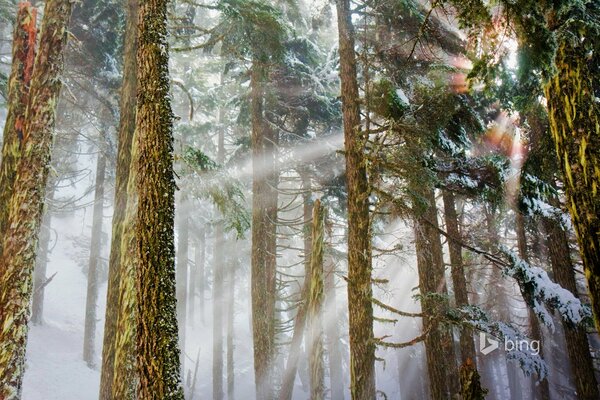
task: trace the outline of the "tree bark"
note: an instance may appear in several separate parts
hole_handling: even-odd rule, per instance
[[[201,227],[198,232],[198,237],[196,242],[195,251],[195,260],[197,279],[197,289],[199,296],[199,310],[201,322],[204,324],[205,323],[204,314],[204,302],[205,280],[205,267],[206,249],[205,251],[206,232],[205,227]]]
[[[309,323],[308,336],[308,341],[310,352],[309,358],[310,386],[311,400],[323,400],[325,388],[324,383],[323,346],[323,338],[322,319],[321,315],[323,300],[323,258],[324,236],[324,226],[325,210],[321,205],[320,200],[316,200],[313,206],[312,229],[311,241],[312,249],[311,253],[310,284],[310,288],[308,300],[308,319]]]
[[[98,156],[95,181],[95,194],[93,210],[91,240],[90,255],[88,273],[86,307],[84,330],[83,359],[90,368],[95,368],[95,342],[97,314],[96,313],[98,294],[98,271],[100,260],[100,253],[102,245],[102,230],[103,214],[104,186],[106,167],[106,158],[104,146],[103,145]]]
[[[49,206],[54,198],[55,186],[53,178],[48,186],[50,190],[46,197],[43,220],[41,229],[35,268],[34,273],[34,281],[31,323],[38,325],[43,324],[44,296],[46,281],[48,258],[50,250],[49,247],[51,239],[51,231],[52,211]]]
[[[252,260],[251,285],[255,383],[257,400],[272,399],[272,365],[275,349],[275,278],[275,235],[277,211],[277,196],[273,180],[275,159],[274,134],[264,119],[263,105],[264,101],[264,82],[266,74],[266,67],[261,60],[254,60],[251,73],[252,154],[253,158],[252,207]]]
[[[371,234],[368,197],[369,191],[364,150],[366,135],[360,128],[360,114],[354,36],[349,0],[336,0],[339,40],[341,92],[345,144],[346,178],[348,197],[348,287],[350,359],[350,391],[353,400],[370,400],[375,398],[375,349],[373,333],[373,318],[371,272]]]
[[[57,104],[61,86],[60,76],[64,65],[63,54],[67,39],[67,27],[71,12],[71,2],[67,0],[50,0],[46,2],[42,26],[38,54],[35,60],[22,136],[19,140],[21,156],[17,166],[13,192],[9,202],[2,205],[9,210],[0,263],[0,324],[3,328],[0,332],[0,397],[4,400],[15,399],[20,397],[24,367],[27,333],[33,285],[33,272],[40,228],[50,159]]]
[[[212,290],[213,312],[213,318],[212,369],[213,400],[220,400],[224,398],[223,387],[223,300],[225,295],[223,291],[224,271],[224,260],[223,247],[224,235],[221,223],[215,226],[215,244],[213,262],[213,286]]]
[[[424,341],[429,375],[431,398],[436,400],[450,398],[459,391],[459,379],[453,347],[453,341],[451,333],[448,329],[439,324],[439,319],[445,305],[439,298],[430,295],[447,294],[442,249],[438,228],[437,214],[434,189],[413,184],[412,190],[428,203],[425,210],[415,210],[415,239],[420,295],[422,296],[421,305],[423,316],[423,330],[428,333]]]
[[[469,306],[469,300],[465,275],[463,267],[462,250],[460,243],[460,234],[454,196],[452,192],[443,189],[442,194],[444,206],[444,213],[446,229],[449,235],[448,244],[451,266],[451,273],[454,291],[455,300],[458,307]],[[477,370],[475,348],[472,330],[465,328],[460,331],[460,344],[462,365],[468,362],[466,361],[471,359],[470,368]]]
[[[182,192],[180,199],[178,210],[176,214],[178,221],[178,230],[176,260],[176,285],[177,307],[177,316],[179,332],[180,365],[183,374],[185,371],[185,349],[187,326],[187,308],[188,286],[188,273],[189,265],[188,261],[189,257],[189,221],[187,215],[187,196]]]
[[[13,192],[18,162],[21,156],[23,132],[26,110],[29,99],[29,93],[35,57],[35,49],[37,29],[36,24],[37,10],[27,2],[20,2],[18,8],[13,36],[12,53],[12,63],[10,76],[8,82],[7,109],[7,116],[4,127],[2,149],[2,163],[0,169],[0,205],[4,205],[0,209],[0,237],[5,237],[9,212],[8,204]],[[0,243],[0,254],[2,250],[2,243]]]
[[[123,79],[120,100],[120,118],[118,130],[118,142],[115,186],[114,211],[112,221],[111,250],[110,249],[107,295],[102,356],[102,361],[99,400],[111,400],[112,390],[115,366],[116,332],[119,315],[128,311],[120,301],[120,286],[122,279],[121,248],[124,224],[128,198],[128,182],[130,173],[131,157],[131,150],[135,127],[137,80],[137,73],[136,68],[138,0],[125,0],[127,21],[125,27],[123,65]]]
[[[136,170],[135,189],[139,195],[135,218],[135,253],[137,278],[136,282],[137,330],[136,340],[137,360],[137,372],[139,376],[138,399],[183,399],[183,391],[181,387],[176,308],[174,229],[174,200],[175,184],[173,166],[173,116],[169,99],[168,49],[167,36],[167,0],[147,0],[139,4],[137,68],[139,87],[137,98],[136,132],[133,165]]]
[[[587,334],[584,326],[572,326],[563,321],[567,351],[574,379],[578,397],[586,400],[599,399],[600,395],[596,379]],[[547,236],[547,244],[554,278],[556,282],[576,296],[578,292],[575,277],[574,267],[571,260],[567,234],[555,220],[544,218],[543,223]]]
[[[340,336],[338,326],[338,318],[336,295],[335,268],[335,263],[329,255],[325,264],[326,268],[324,279],[325,301],[327,313],[325,319],[326,343],[328,354],[330,383],[331,389],[331,400],[344,400],[344,387],[342,357],[340,346]]]
[[[527,245],[527,241],[524,216],[517,210],[515,210],[516,222],[515,226],[517,235],[517,241],[519,254],[520,258],[529,263],[529,258]],[[542,335],[540,323],[535,313],[529,305],[527,308],[529,321],[531,329],[531,339],[540,342],[539,356],[543,358],[544,350],[544,344],[542,340]],[[535,397],[544,400],[548,400],[550,397],[548,379],[546,378],[539,382],[539,385],[536,385],[535,378],[532,378],[532,390]],[[523,291],[523,296],[528,304],[532,304],[532,299],[526,298],[529,294]]]
[[[587,59],[589,55],[586,49],[587,43],[599,39],[591,35],[576,39],[560,38],[555,59],[555,74],[547,82],[545,88],[545,96],[547,100],[550,128],[563,175],[568,208],[570,212],[577,237],[588,286],[596,328],[600,331],[600,193],[598,189],[600,185],[600,105],[596,100],[594,86],[598,84],[598,77],[594,77],[590,71]]]
[[[224,285],[225,266],[223,249],[225,236],[222,224],[217,224],[215,228],[215,247],[213,261],[213,294],[212,298],[213,302],[213,363],[213,400],[220,400],[224,397],[223,386],[223,319],[225,294],[223,289]],[[225,151],[224,144],[225,132],[221,128],[218,133],[217,154],[217,163],[223,166],[225,159]],[[218,111],[218,124],[222,125],[224,112],[221,107]],[[221,74],[221,84],[224,78]]]
[[[234,400],[235,377],[234,360],[234,352],[235,348],[234,343],[235,290],[235,274],[237,263],[237,259],[231,259],[229,263],[227,282],[227,335],[226,339],[227,343],[227,400]]]

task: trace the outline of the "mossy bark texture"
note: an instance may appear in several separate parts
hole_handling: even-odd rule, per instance
[[[120,101],[120,116],[118,136],[118,148],[116,172],[114,209],[112,225],[111,247],[109,261],[109,270],[102,358],[100,389],[99,400],[108,400],[113,398],[113,382],[115,375],[115,368],[124,366],[120,363],[115,363],[116,346],[120,343],[117,339],[117,326],[120,314],[124,324],[128,318],[133,318],[133,305],[124,303],[120,299],[120,287],[122,282],[129,279],[129,286],[132,287],[135,276],[129,268],[129,275],[123,275],[124,268],[121,263],[122,251],[121,246],[128,199],[128,184],[130,173],[132,142],[135,128],[136,108],[137,68],[136,56],[137,46],[137,26],[138,0],[125,0],[127,12],[124,41],[123,76]],[[128,359],[126,355],[129,351],[129,359],[133,359],[132,344],[127,349],[121,348],[121,362]],[[133,343],[133,335],[128,340],[124,338],[119,339],[121,344]],[[127,376],[129,372],[125,368],[123,376]],[[124,383],[132,383],[131,379],[127,379]]]
[[[598,86],[599,77],[591,73],[585,44],[583,39],[563,39],[558,45],[555,61],[556,73],[546,82],[545,93],[548,103],[548,112],[551,132],[563,175],[567,198],[567,206],[570,212],[577,237],[589,290],[596,328],[600,330],[600,104],[595,96],[594,88]],[[585,41],[594,40],[593,36],[585,39]]]
[[[252,203],[252,261],[251,284],[254,362],[256,391],[258,400],[271,399],[273,390],[271,364],[275,350],[275,300],[276,296],[275,269],[275,233],[277,213],[277,193],[274,187],[273,174],[275,159],[275,135],[264,119],[264,81],[266,77],[266,68],[260,60],[254,60],[251,76],[252,149],[253,162]]]
[[[371,234],[369,208],[369,189],[364,152],[366,134],[360,130],[360,113],[355,48],[354,31],[349,0],[336,0],[339,41],[341,92],[345,146],[346,175],[348,199],[348,280],[349,330],[350,354],[350,391],[353,400],[372,400],[376,397],[375,380],[375,347],[373,333],[373,314],[371,276],[372,271],[371,248]]]
[[[28,103],[21,137],[19,137],[20,159],[17,166],[13,191],[9,202],[2,206],[8,208],[7,228],[3,240],[2,254],[0,258],[0,399],[4,400],[20,398],[21,387],[23,378],[28,324],[33,285],[33,273],[51,154],[57,102],[61,87],[60,77],[63,67],[63,53],[67,39],[67,28],[71,12],[71,2],[67,0],[50,0],[46,2],[41,31],[40,43],[32,74]]]
[[[181,385],[176,308],[174,229],[174,200],[175,184],[173,166],[173,117],[169,97],[168,52],[167,37],[167,0],[142,0],[139,5],[138,26],[137,70],[138,84],[136,126],[132,166],[136,171],[134,178],[137,195],[137,206],[135,212],[135,224],[134,252],[136,276],[135,298],[136,308],[136,367],[139,380],[137,398],[142,399],[184,399]]]
[[[9,203],[13,190],[17,165],[21,152],[20,140],[23,136],[24,123],[35,56],[35,48],[37,28],[36,23],[36,10],[27,2],[21,2],[18,9],[13,37],[11,74],[8,83],[7,110],[7,117],[4,128],[2,150],[2,163],[0,169],[0,204],[5,206]],[[0,209],[0,237],[4,237],[6,232],[9,208],[2,205]],[[2,249],[2,243],[0,243],[0,253]]]

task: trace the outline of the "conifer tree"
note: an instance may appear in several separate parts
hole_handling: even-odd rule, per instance
[[[336,0],[338,23],[341,91],[345,146],[346,170],[346,181],[348,196],[348,285],[350,360],[350,390],[353,400],[370,400],[375,398],[375,347],[373,337],[373,316],[371,274],[371,234],[369,210],[369,187],[367,177],[365,157],[363,153],[367,137],[361,126],[355,48],[354,30],[352,22],[352,14],[349,0]]]
[[[16,171],[13,192],[8,202],[3,204],[2,208],[8,208],[7,230],[3,237],[2,255],[0,259],[0,324],[3,328],[0,332],[0,397],[8,400],[20,398],[25,362],[25,350],[33,284],[33,273],[38,236],[40,229],[52,144],[57,102],[61,87],[60,75],[64,66],[63,53],[67,39],[67,27],[71,12],[71,3],[67,0],[51,0],[46,3],[40,38],[40,44],[32,72],[28,103],[21,135],[18,139],[21,154]]]

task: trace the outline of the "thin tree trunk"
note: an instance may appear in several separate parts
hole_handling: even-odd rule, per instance
[[[310,386],[311,400],[323,400],[325,391],[324,382],[323,341],[322,316],[321,318],[323,299],[323,258],[324,236],[324,226],[325,210],[321,205],[320,200],[316,200],[313,206],[312,228],[311,245],[312,243],[310,277],[310,290],[308,300],[308,319],[309,323],[308,336],[308,341],[310,352],[309,358]]]
[[[213,313],[213,332],[212,355],[213,353],[212,366],[213,400],[220,400],[224,398],[223,387],[223,304],[224,294],[223,290],[224,270],[223,249],[224,235],[221,223],[215,226],[215,244],[213,260],[213,286],[212,291]]]
[[[205,249],[206,233],[205,227],[201,227],[198,232],[198,236],[195,249],[195,261],[197,272],[197,285],[199,296],[199,308],[200,318],[203,324],[205,323],[204,305],[205,287],[205,265],[206,251]]]
[[[589,400],[600,398],[597,381],[595,376],[593,363],[586,331],[584,326],[572,326],[567,323],[563,322],[567,350],[577,392],[579,398]],[[547,236],[547,244],[554,278],[557,283],[577,296],[577,288],[574,269],[571,258],[567,235],[557,222],[544,217],[543,223]]]
[[[48,185],[49,191],[46,197],[46,201],[43,220],[41,229],[35,268],[34,275],[34,281],[31,322],[38,325],[43,324],[44,296],[46,281],[48,258],[50,250],[49,247],[51,239],[51,228],[52,212],[49,205],[54,199],[55,188],[54,179],[51,179],[52,182]]]
[[[98,295],[98,279],[102,234],[103,210],[105,173],[106,169],[106,156],[104,153],[104,147],[103,145],[98,156],[95,183],[95,194],[93,210],[91,240],[87,287],[86,309],[84,329],[83,358],[90,368],[95,368],[95,341],[97,316],[96,312]]]
[[[234,349],[235,351],[234,340],[235,290],[235,275],[237,263],[237,259],[232,258],[229,263],[227,285],[227,307],[228,311],[227,318],[227,400],[234,400],[235,377],[234,360]]]
[[[124,224],[128,199],[128,182],[130,173],[131,155],[131,150],[135,127],[137,80],[137,73],[136,68],[138,0],[125,0],[127,23],[126,21],[124,40],[123,73],[120,101],[120,118],[118,132],[118,148],[115,183],[114,211],[112,221],[111,250],[110,249],[107,295],[102,356],[99,400],[110,400],[113,392],[112,388],[115,368],[115,355],[117,343],[117,326],[119,316],[129,311],[120,300],[120,287],[122,279],[121,249]]]
[[[222,224],[217,224],[215,228],[215,247],[213,261],[213,294],[212,298],[213,302],[213,370],[213,400],[220,400],[224,398],[223,385],[223,319],[225,294],[223,289],[224,285],[225,267],[223,247],[225,240],[224,230]],[[223,166],[225,159],[225,149],[224,145],[225,133],[222,128],[218,133],[217,154],[217,163]],[[224,111],[221,107],[218,111],[218,124],[221,125],[224,117]],[[221,84],[223,81],[223,75],[221,75]]]
[[[518,249],[520,258],[527,262],[529,262],[524,216],[517,210],[515,210],[516,222],[515,226],[516,228]],[[527,308],[531,331],[531,339],[540,342],[539,356],[543,358],[544,350],[544,344],[542,340],[542,335],[540,323],[537,316],[531,307],[529,305]],[[550,396],[549,386],[547,377],[537,384],[534,378],[532,378],[532,389],[535,397],[544,400],[548,400]],[[528,304],[532,304],[532,299],[525,299]],[[529,295],[525,292],[523,292],[524,298]]]
[[[587,32],[576,38],[560,38],[555,59],[555,74],[547,82],[544,93],[548,103],[548,113],[551,131],[563,175],[568,208],[572,218],[586,275],[596,327],[600,331],[600,189],[600,113],[600,105],[596,100],[594,87],[599,79],[593,76],[589,66],[587,43],[597,41],[598,37]]]
[[[2,163],[0,169],[0,206],[0,233],[0,238],[5,238],[9,213],[8,204],[12,196],[17,169],[18,162],[21,156],[23,132],[26,110],[29,99],[30,86],[35,58],[35,49],[37,29],[36,24],[37,10],[27,2],[20,2],[18,8],[13,36],[11,73],[8,81],[7,116],[4,127],[2,149]],[[0,239],[0,255],[2,251],[2,244]]]
[[[187,304],[188,288],[189,228],[189,221],[187,215],[187,196],[182,194],[179,205],[179,211],[177,212],[178,226],[177,248],[176,257],[176,285],[177,307],[177,316],[179,332],[180,362],[182,373],[185,373],[185,349],[187,325]]]
[[[269,182],[269,178],[273,175],[274,160],[274,135],[264,120],[263,110],[264,96],[264,83],[266,68],[260,60],[254,60],[251,75],[252,152],[253,157],[252,208],[252,259],[251,286],[255,381],[257,400],[272,399],[272,363],[275,351],[275,254],[274,250],[277,204],[276,192],[272,187],[274,182]]]
[[[60,77],[64,65],[63,54],[67,39],[67,28],[71,12],[72,3],[67,0],[48,0],[45,5],[38,54],[35,60],[22,136],[19,140],[21,155],[16,172],[13,192],[8,203],[2,204],[9,209],[6,233],[3,237],[2,257],[0,257],[0,326],[4,327],[0,331],[0,398],[7,400],[20,398],[22,381],[24,371],[25,351],[33,285],[33,272],[40,228],[52,147],[53,131],[55,122],[56,108],[61,87]]]
[[[197,244],[197,240],[193,243],[194,251],[194,261],[190,264],[189,271],[188,290],[186,299],[187,305],[187,319],[190,325],[194,326],[195,322],[195,318],[196,308],[195,309],[197,287],[198,281],[198,266],[196,262]],[[192,236],[194,235],[192,227]]]
[[[176,298],[174,232],[174,200],[175,184],[173,166],[173,116],[169,99],[167,24],[167,0],[148,0],[140,4],[138,24],[138,44],[137,57],[139,85],[136,121],[135,156],[132,160],[137,171],[135,185],[138,195],[138,204],[135,216],[136,283],[137,329],[136,345],[137,355],[137,371],[139,375],[138,398],[150,400],[178,399],[183,400],[183,391],[181,386],[176,308]]]
[[[354,36],[354,31],[349,0],[336,0],[339,40],[341,92],[345,145],[346,175],[348,198],[348,291],[350,358],[350,391],[353,400],[370,400],[375,398],[375,349],[373,333],[373,318],[371,272],[371,235],[368,196],[369,191],[364,153],[365,133],[360,130],[360,114]]]
[[[443,189],[442,194],[444,206],[444,213],[446,228],[449,235],[448,244],[451,266],[451,273],[456,304],[458,307],[469,306],[467,286],[463,267],[462,250],[460,243],[460,234],[454,196],[452,192]],[[465,328],[460,331],[460,344],[462,364],[466,364],[470,358],[469,368],[477,370],[474,341],[472,330]]]
[[[428,202],[427,209],[420,211],[415,208],[415,240],[420,293],[422,297],[421,304],[423,316],[423,330],[428,333],[425,339],[425,345],[431,395],[432,399],[444,399],[452,397],[459,389],[459,380],[453,348],[453,340],[449,330],[439,324],[438,320],[444,306],[437,297],[430,297],[431,294],[447,294],[447,289],[445,281],[442,249],[438,229],[437,212],[435,202],[434,188],[419,188],[413,183],[413,190]]]
[[[326,343],[328,354],[330,383],[331,387],[331,400],[344,400],[344,384],[343,375],[342,356],[339,343],[340,337],[338,326],[339,319],[337,309],[335,279],[335,263],[329,255],[325,264],[326,268],[324,280],[325,290],[325,310],[327,310],[325,321]]]
[[[309,290],[310,288],[311,230],[312,211],[311,198],[311,189],[310,178],[303,169],[298,171],[302,182],[303,194],[303,244],[304,266],[304,281],[300,290],[297,309],[294,321],[293,332],[285,368],[282,380],[282,384],[279,396],[279,400],[291,400],[293,393],[300,356],[302,352],[301,347],[304,336],[304,332],[306,324]]]
[[[282,381],[282,386],[279,395],[279,400],[291,400],[293,392],[301,351],[301,347],[304,336],[304,332],[306,325],[308,302],[309,292],[311,285],[310,261],[311,257],[311,225],[312,213],[310,201],[310,185],[308,177],[301,172],[301,177],[303,184],[303,233],[304,255],[305,277],[301,290],[296,315],[294,319],[294,325],[292,337]]]

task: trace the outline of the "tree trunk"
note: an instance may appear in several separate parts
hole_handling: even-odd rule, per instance
[[[515,226],[517,234],[517,240],[519,255],[522,260],[529,262],[524,216],[517,210],[515,210],[516,222]],[[537,316],[531,307],[527,307],[529,321],[531,329],[531,339],[540,342],[539,356],[543,358],[544,350],[544,344],[542,340],[542,335],[540,323]],[[539,385],[536,384],[535,378],[532,377],[532,389],[535,397],[544,400],[548,400],[550,397],[548,379],[546,378],[539,382]],[[523,292],[524,299],[528,305],[533,303],[533,299],[524,298],[530,294]]]
[[[579,398],[589,400],[600,398],[597,381],[595,375],[587,334],[584,326],[572,326],[563,321],[567,351],[574,378],[576,390]],[[577,288],[574,269],[570,256],[570,250],[566,233],[555,220],[544,218],[543,223],[547,236],[547,244],[554,278],[557,283],[577,296]]]
[[[594,85],[599,78],[592,76],[587,59],[589,55],[586,49],[587,43],[599,39],[592,35],[574,39],[569,37],[560,39],[555,59],[556,70],[545,86],[545,95],[547,100],[550,128],[555,144],[561,170],[563,174],[568,206],[578,240],[579,248],[587,280],[596,328],[600,331],[600,193],[598,189],[600,185],[600,105],[595,98]]]
[[[51,228],[52,212],[49,206],[54,198],[55,186],[54,179],[51,179],[51,182],[48,186],[50,189],[46,197],[46,201],[38,248],[34,273],[34,281],[31,323],[38,325],[43,324],[44,294],[47,281],[46,275],[48,260],[48,256],[50,251],[49,247],[51,240]]]
[[[370,400],[375,398],[375,349],[373,333],[373,318],[371,272],[371,235],[368,196],[369,190],[364,153],[364,144],[367,138],[360,128],[360,114],[355,51],[354,34],[349,0],[336,0],[339,39],[341,94],[345,144],[346,178],[348,197],[348,292],[350,357],[350,391],[353,400]]]
[[[423,330],[428,333],[425,339],[425,346],[430,385],[431,399],[448,399],[458,392],[459,380],[453,348],[453,339],[450,331],[439,324],[438,320],[445,306],[439,299],[430,295],[435,294],[447,294],[445,279],[442,248],[438,230],[437,214],[434,189],[420,187],[413,183],[413,190],[428,203],[426,209],[422,211],[416,209],[415,232],[415,239],[420,295],[422,296],[421,305],[423,316]]]
[[[338,323],[339,319],[337,310],[335,274],[335,263],[329,255],[325,264],[327,269],[325,273],[324,281],[325,289],[325,309],[327,312],[325,319],[326,343],[328,353],[330,382],[331,388],[331,400],[344,400],[344,383],[343,376],[342,355],[339,342],[340,338]]]
[[[37,29],[36,24],[37,10],[27,2],[20,2],[18,8],[13,36],[11,73],[8,81],[7,116],[4,127],[2,149],[2,163],[0,169],[0,205],[8,205],[12,195],[18,163],[21,156],[23,132],[26,110],[28,104],[30,87],[35,57],[35,49]],[[0,208],[0,238],[5,237],[6,233],[9,214],[9,207],[4,206]],[[0,243],[0,254],[2,251],[2,243]]]
[[[135,127],[137,80],[137,73],[136,68],[138,0],[125,0],[127,21],[125,27],[123,65],[123,77],[120,100],[120,118],[118,132],[118,148],[115,183],[114,211],[112,221],[111,250],[110,249],[107,295],[102,356],[99,400],[110,400],[113,392],[112,388],[115,368],[116,334],[119,315],[127,312],[120,301],[120,286],[122,279],[121,249],[124,223],[128,199],[128,182],[130,173],[131,157],[131,150]]]
[[[451,273],[456,304],[458,307],[469,306],[467,286],[463,267],[462,250],[459,240],[461,239],[459,228],[454,196],[452,192],[443,189],[442,194],[444,206],[444,213],[446,228],[449,235],[448,244],[451,266]],[[460,331],[460,344],[462,365],[466,363],[469,358],[471,360],[470,367],[477,370],[475,348],[472,329],[465,328]]]
[[[311,285],[310,261],[311,257],[311,225],[312,213],[310,201],[310,180],[306,174],[300,173],[304,192],[303,197],[303,231],[304,261],[305,271],[304,280],[300,292],[299,301],[294,321],[294,327],[283,379],[282,385],[279,396],[279,400],[291,400],[293,392],[301,352],[301,347],[304,336],[304,332],[306,325],[308,302],[309,292]]]
[[[176,308],[176,300],[174,232],[174,200],[175,184],[173,166],[173,137],[172,133],[173,117],[169,99],[168,49],[167,36],[167,0],[147,0],[139,5],[137,68],[139,86],[137,104],[135,148],[133,166],[137,172],[134,186],[138,193],[138,202],[135,217],[135,250],[137,278],[136,282],[137,328],[136,346],[137,354],[137,371],[139,375],[138,398],[147,399],[183,399],[183,391],[181,387]]]
[[[234,336],[235,290],[235,273],[238,259],[232,258],[229,263],[227,285],[227,307],[228,311],[227,318],[227,400],[234,400],[234,382],[235,378],[234,361]]]
[[[187,197],[183,192],[180,198],[179,209],[177,213],[178,225],[177,250],[176,255],[176,285],[177,307],[177,316],[179,332],[180,364],[182,373],[185,373],[185,349],[187,325],[187,306],[188,284],[189,222],[187,215]]]
[[[197,279],[197,289],[199,296],[199,310],[201,322],[205,324],[204,309],[205,273],[205,267],[206,249],[205,251],[206,232],[205,227],[201,227],[198,232],[198,236],[195,248],[195,260]]]
[[[322,320],[321,313],[323,301],[323,258],[324,236],[324,220],[326,211],[321,205],[320,200],[316,200],[313,206],[312,229],[311,241],[312,247],[311,255],[310,282],[310,288],[308,300],[308,320],[309,324],[308,335],[308,341],[310,352],[309,358],[310,386],[311,400],[322,400],[324,397],[324,376],[323,353],[323,339]]]
[[[264,96],[264,83],[266,68],[260,60],[254,60],[251,75],[252,153],[253,158],[252,207],[252,259],[251,286],[255,381],[257,400],[272,399],[272,377],[271,364],[275,351],[275,250],[274,246],[277,210],[277,195],[270,177],[272,178],[275,160],[274,143],[275,136],[264,120],[263,110]]]
[[[223,289],[224,285],[225,265],[223,248],[225,240],[223,225],[219,223],[215,228],[215,247],[213,261],[213,294],[212,298],[213,302],[213,394],[213,400],[220,400],[224,397],[223,386],[223,319],[225,294]],[[221,128],[218,133],[217,154],[217,163],[223,166],[225,159],[225,151],[224,142],[225,132]],[[218,123],[220,126],[223,122],[224,109],[219,108],[218,113]],[[221,75],[221,83],[223,83],[223,75]]]
[[[63,54],[67,39],[67,27],[71,12],[71,2],[67,0],[47,0],[45,7],[38,53],[32,74],[28,105],[24,122],[22,136],[19,140],[21,155],[16,172],[13,192],[8,203],[2,204],[9,209],[6,233],[3,237],[2,257],[0,257],[0,324],[3,328],[0,332],[0,397],[5,400],[20,398],[22,379],[23,377],[28,324],[33,285],[33,272],[40,228],[52,146],[53,133],[58,99],[61,87],[60,77],[64,63]]]
[[[103,145],[98,156],[95,183],[95,194],[93,210],[91,240],[87,287],[86,309],[84,329],[83,358],[87,365],[91,368],[95,368],[95,344],[96,326],[97,318],[96,311],[98,295],[98,271],[100,260],[100,253],[102,245],[102,230],[103,214],[104,186],[106,166],[106,157],[104,153],[104,147]]]
[[[224,259],[223,248],[224,236],[222,224],[215,225],[215,244],[213,260],[213,286],[212,291],[213,313],[213,332],[212,355],[213,353],[212,367],[213,400],[220,400],[224,398],[223,387],[223,305],[224,294],[223,290],[224,272]]]

